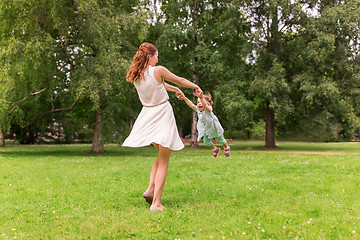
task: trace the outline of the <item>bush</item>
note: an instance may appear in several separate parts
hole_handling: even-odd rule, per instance
[[[91,143],[93,138],[94,133],[94,129],[91,129],[87,127],[83,127],[85,128],[80,129],[78,133],[79,142],[86,143]]]
[[[254,125],[251,130],[250,133],[251,139],[256,140],[261,140],[265,139],[266,132],[265,128],[266,124],[264,120],[261,120],[255,124]]]
[[[249,135],[250,133],[248,129],[240,130],[235,129],[231,129],[229,130],[225,130],[224,133],[224,137],[227,139],[247,140],[249,139]]]

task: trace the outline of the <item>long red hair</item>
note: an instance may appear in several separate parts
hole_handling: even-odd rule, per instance
[[[134,56],[133,61],[130,66],[128,72],[127,71],[126,81],[133,83],[134,82],[138,79],[144,76],[144,73],[147,68],[149,64],[150,56],[154,56],[158,50],[157,49],[153,44],[147,42],[143,42],[140,46],[138,50]]]

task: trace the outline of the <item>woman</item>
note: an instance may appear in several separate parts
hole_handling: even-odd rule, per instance
[[[150,211],[161,211],[165,208],[161,203],[161,197],[167,174],[169,161],[172,150],[181,150],[184,146],[178,133],[172,107],[168,101],[169,97],[167,91],[174,92],[180,97],[184,96],[181,90],[174,86],[167,84],[164,80],[169,81],[183,87],[195,89],[199,95],[203,91],[195,84],[187,80],[172,73],[166,68],[162,66],[155,66],[158,61],[158,50],[153,44],[145,42],[141,44],[133,59],[125,80],[134,84],[143,107],[135,122],[132,130],[128,138],[124,141],[123,146],[130,147],[141,147],[153,144],[158,152],[158,157],[154,163],[151,170],[149,185],[143,196],[151,205]]]

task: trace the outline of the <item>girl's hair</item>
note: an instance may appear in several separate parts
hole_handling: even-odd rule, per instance
[[[144,77],[144,73],[147,68],[149,64],[150,56],[154,56],[158,50],[157,49],[153,44],[147,42],[143,42],[140,46],[138,50],[134,56],[133,61],[130,66],[128,72],[127,71],[126,81],[133,83],[134,82],[138,79],[142,77]]]
[[[213,102],[211,94],[209,92],[205,92],[207,93],[203,94],[204,99],[211,105],[213,104]]]

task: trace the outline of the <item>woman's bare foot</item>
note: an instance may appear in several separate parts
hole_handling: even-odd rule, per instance
[[[161,205],[154,206],[156,205],[151,205],[150,207],[150,211],[162,211],[166,209],[163,205],[159,204]]]
[[[146,190],[143,194],[144,199],[145,197],[146,202],[149,202],[147,203],[152,204],[153,198],[153,194],[150,194],[152,193],[148,190]]]

